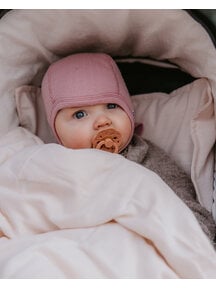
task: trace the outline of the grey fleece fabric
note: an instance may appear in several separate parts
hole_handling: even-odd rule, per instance
[[[122,153],[123,156],[132,161],[139,163],[150,170],[158,174],[171,188],[175,192],[193,212],[203,230],[209,238],[213,245],[216,231],[216,226],[212,216],[210,212],[209,212],[198,202],[193,184],[191,180],[185,172],[160,148],[148,141],[138,136],[134,136],[131,142],[128,146]]]

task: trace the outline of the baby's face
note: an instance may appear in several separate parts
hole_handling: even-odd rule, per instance
[[[58,112],[55,121],[55,126],[56,132],[61,142],[65,147],[75,149],[92,148],[92,141],[95,136],[101,131],[107,129],[112,128],[116,130],[121,134],[122,140],[119,151],[123,149],[128,142],[131,136],[131,123],[129,118],[125,111],[116,104],[108,103],[110,104],[101,104],[92,106],[88,106],[76,108],[64,108]]]

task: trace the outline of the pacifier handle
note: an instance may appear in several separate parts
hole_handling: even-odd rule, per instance
[[[111,129],[106,129],[99,132],[93,139],[92,144],[93,148],[94,148],[106,151],[113,153],[117,153],[119,152],[119,148],[121,144],[122,140],[121,134],[117,131],[115,129],[109,128]]]
[[[102,147],[104,146],[109,149],[112,149],[110,148],[114,147],[114,149],[112,153],[118,153],[119,148],[117,143],[116,143],[110,139],[109,138],[104,140],[103,140],[98,143],[95,148],[98,149],[102,149],[103,151]]]

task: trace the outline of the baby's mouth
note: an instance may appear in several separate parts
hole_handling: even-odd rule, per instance
[[[110,128],[111,129],[106,129],[101,131],[93,138],[92,143],[92,147],[98,149],[109,152],[114,153],[119,153],[121,142],[122,144],[122,138],[120,133],[114,129]]]

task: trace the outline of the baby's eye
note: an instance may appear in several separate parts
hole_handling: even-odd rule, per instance
[[[73,118],[78,119],[80,119],[87,116],[87,113],[85,111],[79,110],[81,111],[78,111],[73,114]]]
[[[115,109],[120,106],[116,105],[118,104],[112,103],[108,103],[107,106],[108,109]]]

